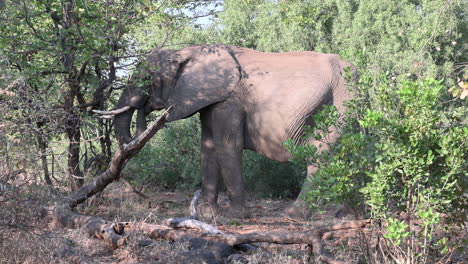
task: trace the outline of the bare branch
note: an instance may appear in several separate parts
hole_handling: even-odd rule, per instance
[[[120,144],[119,148],[114,155],[106,171],[100,175],[91,183],[82,187],[75,192],[69,195],[65,200],[69,207],[69,208],[73,208],[87,200],[89,198],[105,189],[112,182],[119,179],[126,162],[142,149],[145,144],[153,137],[158,130],[162,128],[166,121],[168,115],[173,108],[171,105],[162,115],[162,116],[134,140],[127,144]]]

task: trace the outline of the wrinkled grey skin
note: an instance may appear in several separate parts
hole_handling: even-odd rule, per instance
[[[317,111],[323,104],[334,104],[342,113],[344,109],[343,102],[353,97],[346,85],[342,75],[344,68],[352,65],[340,60],[337,55],[308,52],[266,53],[244,48],[216,44],[189,47],[179,50],[153,50],[139,68],[139,72],[121,96],[117,106],[119,108],[129,105],[133,108],[115,117],[115,133],[126,142],[131,141],[130,122],[134,110],[138,109],[137,124],[137,135],[146,128],[145,116],[152,111],[176,105],[168,118],[168,122],[185,118],[199,111],[202,127],[201,150],[201,169],[203,193],[207,202],[212,206],[216,207],[221,176],[226,186],[231,202],[231,214],[240,216],[244,213],[244,187],[241,162],[243,149],[249,149],[280,162],[287,162],[290,155],[285,149],[283,143],[290,138],[300,143],[304,126],[311,123],[310,115]],[[303,212],[300,208],[292,206],[288,213],[299,214]],[[331,132],[330,141],[335,141],[338,136],[336,132]],[[135,82],[145,80],[147,84],[139,87]],[[314,168],[308,168],[308,175],[313,174]],[[299,197],[295,204],[301,204]]]

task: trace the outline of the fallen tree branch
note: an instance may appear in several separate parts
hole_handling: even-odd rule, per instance
[[[354,220],[349,222],[338,224],[328,227],[321,227],[314,230],[286,233],[286,234],[262,232],[257,233],[239,234],[222,234],[200,233],[196,234],[196,236],[209,240],[217,240],[233,246],[238,244],[260,242],[266,242],[280,244],[309,244],[311,236],[318,236],[320,240],[324,234],[328,232],[341,230],[354,229],[360,229],[370,224],[371,220]],[[195,234],[196,233],[184,230],[168,229],[162,230],[158,228],[151,229],[151,225],[147,225],[145,229],[145,233],[148,233],[151,237],[156,239],[163,238],[175,241],[181,237],[188,236]]]
[[[203,232],[201,233],[218,234],[225,234],[215,227],[206,223],[199,221],[195,219],[181,218],[171,218],[164,221],[164,224],[171,227],[175,229],[193,229]],[[249,244],[239,244],[235,246],[245,251],[258,249],[254,246]],[[201,194],[201,190],[197,190],[196,193]]]
[[[206,223],[194,219],[182,218],[171,218],[164,221],[164,224],[169,226],[175,229],[185,228],[188,229],[195,229],[201,231],[205,233],[216,234],[220,234],[224,233],[222,232],[215,227]]]
[[[173,108],[173,106],[171,106],[163,113],[161,117],[135,139],[127,144],[121,144],[115,153],[106,171],[100,175],[91,183],[82,187],[78,190],[65,198],[66,204],[72,209],[85,201],[92,196],[104,190],[104,188],[114,181],[119,179],[122,171],[127,161],[140,151],[143,147],[155,134],[158,130],[162,128],[166,121],[168,115]]]
[[[50,224],[56,227],[68,228],[73,229],[84,228],[90,236],[102,239],[110,244],[114,249],[123,246],[127,238],[123,235],[125,227],[129,224],[125,222],[121,223],[115,223],[109,222],[99,217],[83,215],[72,211],[68,208],[64,207],[44,207],[41,211],[41,216]]]
[[[232,246],[257,242],[265,242],[279,244],[308,244],[312,249],[317,261],[321,260],[327,263],[337,264],[346,263],[341,261],[336,260],[325,251],[324,243],[322,238],[325,233],[333,231],[355,229],[359,230],[364,227],[371,224],[371,220],[356,220],[339,224],[328,227],[321,227],[314,230],[281,234],[282,233],[267,233],[263,232],[243,234],[223,234],[201,233],[196,233],[184,230],[166,229],[161,229],[147,224],[147,225],[142,226],[141,231],[145,233],[154,239],[165,239],[173,241],[187,237],[197,237],[208,240],[213,240],[225,243]]]
[[[83,228],[87,231],[89,235],[102,239],[110,244],[114,249],[123,246],[127,240],[124,231],[144,233],[153,239],[164,239],[173,241],[195,237],[207,240],[221,242],[233,246],[243,245],[256,242],[263,242],[279,244],[307,244],[311,249],[317,262],[322,261],[326,263],[337,264],[343,264],[347,262],[337,260],[328,254],[325,249],[324,240],[328,232],[350,230],[359,230],[371,224],[371,220],[356,220],[327,227],[319,227],[315,229],[301,232],[283,233],[271,233],[265,232],[242,234],[208,233],[203,233],[186,230],[176,229],[163,225],[159,225],[143,223],[130,223],[126,222],[114,223],[109,222],[99,217],[83,215],[72,211],[66,207],[51,207],[42,209],[42,215],[47,221],[55,226],[70,228]],[[167,224],[174,226],[192,228],[191,224],[182,223],[185,221],[197,221],[190,219],[181,219],[184,221],[176,221],[173,219],[169,219]]]

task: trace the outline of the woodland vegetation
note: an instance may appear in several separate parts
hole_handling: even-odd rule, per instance
[[[95,253],[78,253],[75,238],[51,230],[39,213],[58,204],[67,199],[78,212],[90,215],[98,213],[116,224],[111,224],[100,218],[77,216],[84,222],[97,221],[100,230],[111,228],[117,237],[100,236],[119,248],[122,235],[115,226],[133,221],[148,224],[132,226],[153,238],[164,238],[177,241],[182,233],[173,234],[156,225],[162,218],[132,212],[132,208],[113,209],[124,213],[114,214],[97,210],[100,197],[76,207],[82,201],[76,194],[102,175],[113,175],[108,166],[116,153],[126,153],[113,134],[112,119],[101,119],[92,111],[112,109],[136,65],[151,47],[179,48],[197,44],[222,43],[273,52],[312,50],[339,54],[359,69],[359,95],[349,103],[348,112],[342,117],[332,108],[325,108],[314,117],[316,126],[308,130],[306,135],[327,142],[328,127],[333,124],[342,131],[341,141],[320,154],[313,145],[298,146],[291,142],[284,142],[294,157],[290,163],[276,163],[249,151],[244,152],[244,177],[250,193],[258,199],[293,199],[299,192],[305,177],[305,165],[315,164],[319,168],[306,194],[307,201],[314,213],[325,212],[330,205],[348,204],[361,220],[351,227],[343,225],[316,229],[308,240],[296,235],[292,241],[285,238],[225,236],[220,240],[229,246],[260,241],[291,244],[308,244],[316,258],[306,258],[292,254],[231,258],[231,263],[273,263],[303,263],[318,261],[337,263],[333,255],[345,262],[369,263],[461,263],[467,260],[466,224],[467,220],[468,80],[467,24],[468,2],[464,0],[237,0],[211,1],[164,0],[0,0],[0,263],[124,262],[129,263],[169,263],[174,253],[141,256],[136,250],[175,252],[176,244],[160,244],[142,248],[139,238],[126,239],[125,249],[109,254],[115,258],[110,260]],[[144,197],[151,191],[193,193],[200,183],[199,166],[199,147],[200,129],[198,116],[167,124],[126,165],[118,175],[133,192]],[[352,244],[329,244],[313,240],[331,240],[334,235],[342,239],[360,238]],[[361,231],[344,236],[329,232],[356,227]],[[242,223],[227,218],[226,225],[234,227]],[[57,221],[77,213],[67,210]],[[151,201],[161,207],[166,201]],[[317,228],[311,219],[308,228]],[[152,116],[153,121],[161,117],[160,113]],[[110,249],[99,245],[101,252]],[[99,243],[89,238],[86,243]]]

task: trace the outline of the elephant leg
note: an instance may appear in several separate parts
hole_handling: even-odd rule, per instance
[[[219,176],[220,172],[218,164],[213,145],[213,140],[202,135],[201,158],[201,166],[202,188],[203,192],[206,200],[210,206],[216,207],[218,198],[219,186]]]
[[[242,173],[242,149],[239,149],[236,143],[226,139],[222,141],[225,142],[224,149],[218,153],[221,155],[218,158],[218,160],[220,165],[221,173],[225,185],[231,202],[231,206],[225,213],[228,215],[235,217],[241,216],[244,217],[244,183]]]
[[[285,209],[285,214],[293,218],[306,219],[310,218],[311,214],[311,210],[310,209],[304,201],[304,196],[307,191],[311,187],[309,179],[317,170],[317,167],[313,165],[309,165],[307,168],[307,174],[306,179],[296,200]]]
[[[220,173],[213,135],[212,131],[210,118],[206,115],[202,115],[201,118],[202,129],[201,140],[201,151],[200,155],[201,159],[201,167],[202,189],[203,195],[211,209],[217,208],[217,204],[219,188],[219,179]]]
[[[230,208],[226,209],[223,213],[237,217],[244,216],[244,185],[242,173],[243,130],[244,118],[241,110],[236,108],[236,104],[232,104],[228,102],[224,102],[213,106],[208,109],[201,112],[201,116],[203,131],[210,135],[210,146],[214,146],[214,150],[217,168],[219,168],[219,174],[222,178],[227,189],[231,204]],[[207,175],[202,179],[214,180]],[[208,183],[203,183],[209,192]],[[211,160],[204,163],[210,164]]]
[[[307,191],[314,187],[310,180],[318,169],[316,165],[309,165],[307,168],[307,178],[303,185],[303,186],[296,200],[287,210],[290,215],[302,218],[310,218],[311,212],[307,205],[304,201],[304,196],[306,195]],[[342,218],[350,216],[355,216],[357,218],[356,211],[344,203],[343,205],[333,205],[331,210],[335,210],[335,218]]]
[[[306,202],[305,201],[305,196],[308,190],[312,187],[311,180],[318,168],[314,165],[309,165],[307,168],[307,174],[306,179],[296,200],[290,205],[285,209],[285,214],[291,217],[295,218],[306,219],[311,216],[311,211]],[[317,147],[319,152],[323,151],[328,150],[330,145],[335,143],[339,136],[339,134],[334,126],[330,126],[328,130],[330,131],[325,140],[326,143],[311,139],[309,143],[310,143]]]

